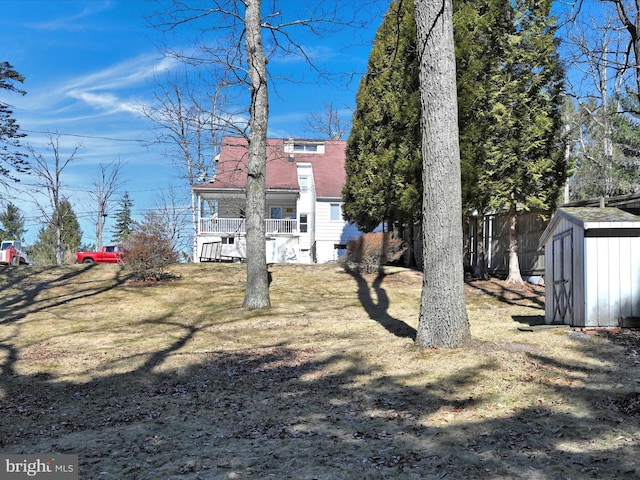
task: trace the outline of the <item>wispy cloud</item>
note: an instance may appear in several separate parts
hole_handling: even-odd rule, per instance
[[[88,74],[62,80],[53,85],[47,84],[32,88],[25,97],[14,98],[14,105],[23,113],[22,118],[28,117],[29,121],[24,122],[33,125],[45,125],[55,119],[56,123],[72,123],[121,112],[138,116],[142,97],[150,93],[149,82],[154,76],[171,69],[178,65],[174,59],[161,57],[157,55],[142,55],[119,63],[102,70],[92,72]]]
[[[43,31],[73,31],[86,30],[94,26],[84,23],[79,22],[96,14],[109,9],[113,2],[109,1],[98,2],[98,1],[87,2],[77,4],[86,6],[83,10],[75,14],[71,15],[57,17],[46,22],[28,22],[23,25],[27,28]]]
[[[138,112],[134,104],[123,101],[115,95],[111,93],[95,93],[88,91],[75,91],[73,90],[68,92],[69,96],[82,101],[89,106],[96,108],[99,108],[111,113],[121,111],[136,113]]]
[[[106,69],[88,74],[74,79],[66,84],[66,88],[70,91],[79,90],[85,90],[92,91],[96,90],[123,89],[132,87],[144,83],[155,75],[172,69],[178,64],[177,60],[167,57],[159,57],[157,53],[152,55],[144,55],[124,61]]]

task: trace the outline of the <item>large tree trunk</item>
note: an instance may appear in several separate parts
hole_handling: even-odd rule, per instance
[[[265,224],[266,187],[266,148],[268,117],[268,101],[266,67],[266,59],[262,48],[261,33],[260,0],[246,0],[245,28],[247,56],[250,80],[251,95],[250,116],[250,129],[248,145],[248,164],[246,197],[247,253],[247,275],[245,295],[243,306],[250,310],[270,307],[268,271],[266,261]]]
[[[522,285],[524,284],[521,274],[519,263],[518,252],[517,221],[517,214],[516,205],[511,205],[509,213],[509,268],[506,283]]]
[[[420,80],[422,127],[423,178],[423,284],[419,322],[416,338],[416,346],[422,348],[454,348],[463,344],[470,336],[464,293],[463,250],[463,233],[460,219],[462,209],[456,87],[456,75],[453,36],[452,7],[451,0],[415,0],[420,64]]]

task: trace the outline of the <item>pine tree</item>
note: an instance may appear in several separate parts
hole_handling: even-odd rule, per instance
[[[132,212],[133,202],[130,198],[128,192],[125,192],[122,197],[119,203],[120,207],[116,212],[116,222],[112,230],[112,242],[122,244],[126,242],[133,229],[135,223],[132,217]]]
[[[454,1],[454,39],[456,48],[457,86],[462,187],[462,205],[466,212],[477,212],[468,218],[478,221],[477,229],[475,275],[482,278],[488,276],[484,247],[483,229],[481,223],[488,210],[492,193],[480,183],[487,159],[487,153],[482,147],[492,120],[487,113],[491,110],[490,93],[493,86],[491,78],[491,67],[497,59],[505,58],[509,35],[512,29],[511,9],[507,2],[499,0]]]
[[[66,263],[72,263],[75,259],[75,252],[77,252],[81,242],[82,233],[76,216],[68,200],[64,200],[60,204],[58,212],[54,213],[52,222],[48,225],[41,228],[36,241],[29,251],[29,255],[34,262],[39,265],[54,265],[58,263],[58,258],[56,250],[56,226],[60,218],[61,249]]]
[[[512,27],[509,5],[502,0],[479,0],[475,1],[459,0],[454,2],[454,38],[456,49],[456,62],[457,94],[459,109],[459,121],[463,199],[463,206],[468,209],[477,209],[479,213],[484,213],[490,198],[490,193],[480,188],[478,180],[483,170],[486,157],[484,150],[480,147],[486,135],[490,122],[487,113],[491,108],[489,95],[492,87],[490,76],[490,67],[496,58],[504,58],[507,45],[507,39]]]
[[[24,217],[20,212],[20,210],[12,203],[8,203],[5,212],[0,213],[0,222],[2,225],[2,229],[0,229],[1,235],[1,239],[6,240],[12,240],[21,241],[23,240],[23,236],[26,231],[24,227],[25,222]]]
[[[421,175],[420,102],[415,20],[413,1],[395,1],[390,7],[376,34],[373,47],[369,57],[367,74],[362,80],[357,94],[356,105],[346,152],[346,166],[347,177],[343,192],[345,216],[356,223],[362,231],[371,231],[384,220],[391,226],[395,221],[412,223],[420,210],[422,187]]]
[[[0,101],[0,183],[5,183],[5,179],[16,180],[14,173],[21,173],[28,170],[28,163],[25,154],[20,151],[20,139],[26,135],[20,132],[20,127],[12,115],[13,113],[9,105]],[[18,89],[14,83],[24,83],[24,77],[17,72],[9,62],[0,62],[0,89],[5,89],[23,95],[27,94],[24,90]]]
[[[511,20],[510,32],[498,42],[505,54],[497,57],[487,65],[486,120],[481,147],[483,157],[478,169],[477,188],[481,197],[488,198],[487,208],[497,211],[508,210],[510,219],[509,263],[508,282],[522,283],[518,258],[517,221],[519,211],[535,209],[549,211],[556,206],[567,174],[567,168],[562,141],[562,121],[561,117],[563,78],[564,73],[558,56],[554,20],[550,14],[552,0],[517,0],[513,2],[501,2]]]

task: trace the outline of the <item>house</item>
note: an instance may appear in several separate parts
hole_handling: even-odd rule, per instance
[[[540,238],[540,245],[545,249],[545,323],[550,324],[567,324],[573,326],[589,328],[612,328],[636,324],[640,318],[640,216],[618,208],[606,207],[570,207],[559,209]]]
[[[336,260],[350,240],[360,235],[356,227],[342,219],[342,189],[345,182],[345,156],[346,140],[308,140],[288,138],[289,139],[267,139],[265,237],[267,262],[323,263]],[[246,233],[245,214],[246,202],[247,142],[245,138],[224,137],[213,176],[191,187],[196,198],[197,212],[196,261],[242,260],[246,258]]]

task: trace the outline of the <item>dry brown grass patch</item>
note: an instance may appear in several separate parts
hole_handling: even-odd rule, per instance
[[[126,273],[117,266],[6,269],[0,272],[0,359],[3,370],[0,379],[0,448],[7,453],[78,453],[81,479],[126,479],[291,478],[295,479],[426,478],[615,478],[640,476],[635,460],[640,440],[638,338],[628,332],[612,337],[590,336],[567,330],[520,331],[518,326],[541,321],[543,297],[536,288],[518,291],[496,282],[467,284],[468,311],[474,340],[464,348],[447,351],[416,351],[413,346],[421,289],[421,274],[401,268],[386,268],[384,277],[347,272],[337,265],[272,265],[271,310],[250,312],[242,308],[245,265],[200,264],[171,267],[178,279],[146,289],[126,284]]]

